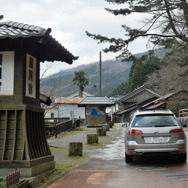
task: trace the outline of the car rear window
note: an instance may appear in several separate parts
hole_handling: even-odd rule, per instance
[[[170,114],[159,114],[161,115],[157,114],[153,115],[152,114],[150,115],[137,115],[134,119],[131,126],[134,127],[161,127],[178,126],[179,124],[179,123],[176,118],[175,118],[173,114],[172,115]]]

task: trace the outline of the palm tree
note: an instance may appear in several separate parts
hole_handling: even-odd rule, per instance
[[[89,79],[86,73],[84,72],[86,71],[81,70],[77,72],[74,72],[74,77],[72,81],[73,83],[73,85],[75,85],[79,86],[79,97],[82,98],[84,89],[86,85],[87,86],[88,85],[90,80]]]

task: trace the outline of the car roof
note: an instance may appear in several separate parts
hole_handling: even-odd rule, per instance
[[[173,115],[173,112],[169,110],[149,110],[145,111],[138,111],[134,114],[137,115],[145,115],[158,114],[169,114]]]

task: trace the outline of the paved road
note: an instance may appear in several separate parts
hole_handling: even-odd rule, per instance
[[[153,169],[155,168],[144,170],[140,168],[126,167],[114,161],[107,161],[99,159],[93,159],[88,162],[73,170],[57,181],[50,186],[50,188],[59,188],[61,187],[72,188],[76,187],[81,188],[96,188],[94,187],[101,188],[135,188],[139,187],[140,188],[160,188],[158,187],[164,188],[169,187],[173,188],[188,187],[188,182],[183,181],[179,179],[173,178],[174,171],[172,172],[169,170],[164,168],[159,168]],[[183,174],[179,172],[181,172],[185,175],[183,171],[177,172],[178,175]],[[188,173],[186,170],[186,177],[188,177]]]
[[[113,141],[101,148],[93,151],[87,151],[90,156],[91,156],[91,160],[88,161],[64,175],[64,176],[55,182],[51,184],[48,188],[75,188],[73,187],[82,188],[138,188],[136,187],[143,188],[164,188],[168,187],[175,188],[181,188],[188,187],[188,163],[175,163],[174,161],[170,160],[168,156],[164,157],[156,157],[140,159],[138,158],[135,163],[131,164],[126,164],[124,159],[123,130],[122,134]]]

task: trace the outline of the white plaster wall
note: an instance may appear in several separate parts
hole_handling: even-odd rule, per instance
[[[51,118],[51,113],[55,114],[54,115],[54,118],[58,118],[58,108],[49,108],[45,109],[45,118]]]
[[[107,115],[110,111],[110,114],[112,109],[113,113],[117,111],[115,107],[116,106],[111,106],[113,107],[106,107],[105,113],[106,111]]]
[[[74,118],[78,118],[80,117],[81,119],[85,119],[85,108],[83,107],[78,107],[77,105],[71,104],[59,104],[59,117],[63,117],[67,118],[65,117],[70,117],[71,112],[73,112],[74,116]]]

